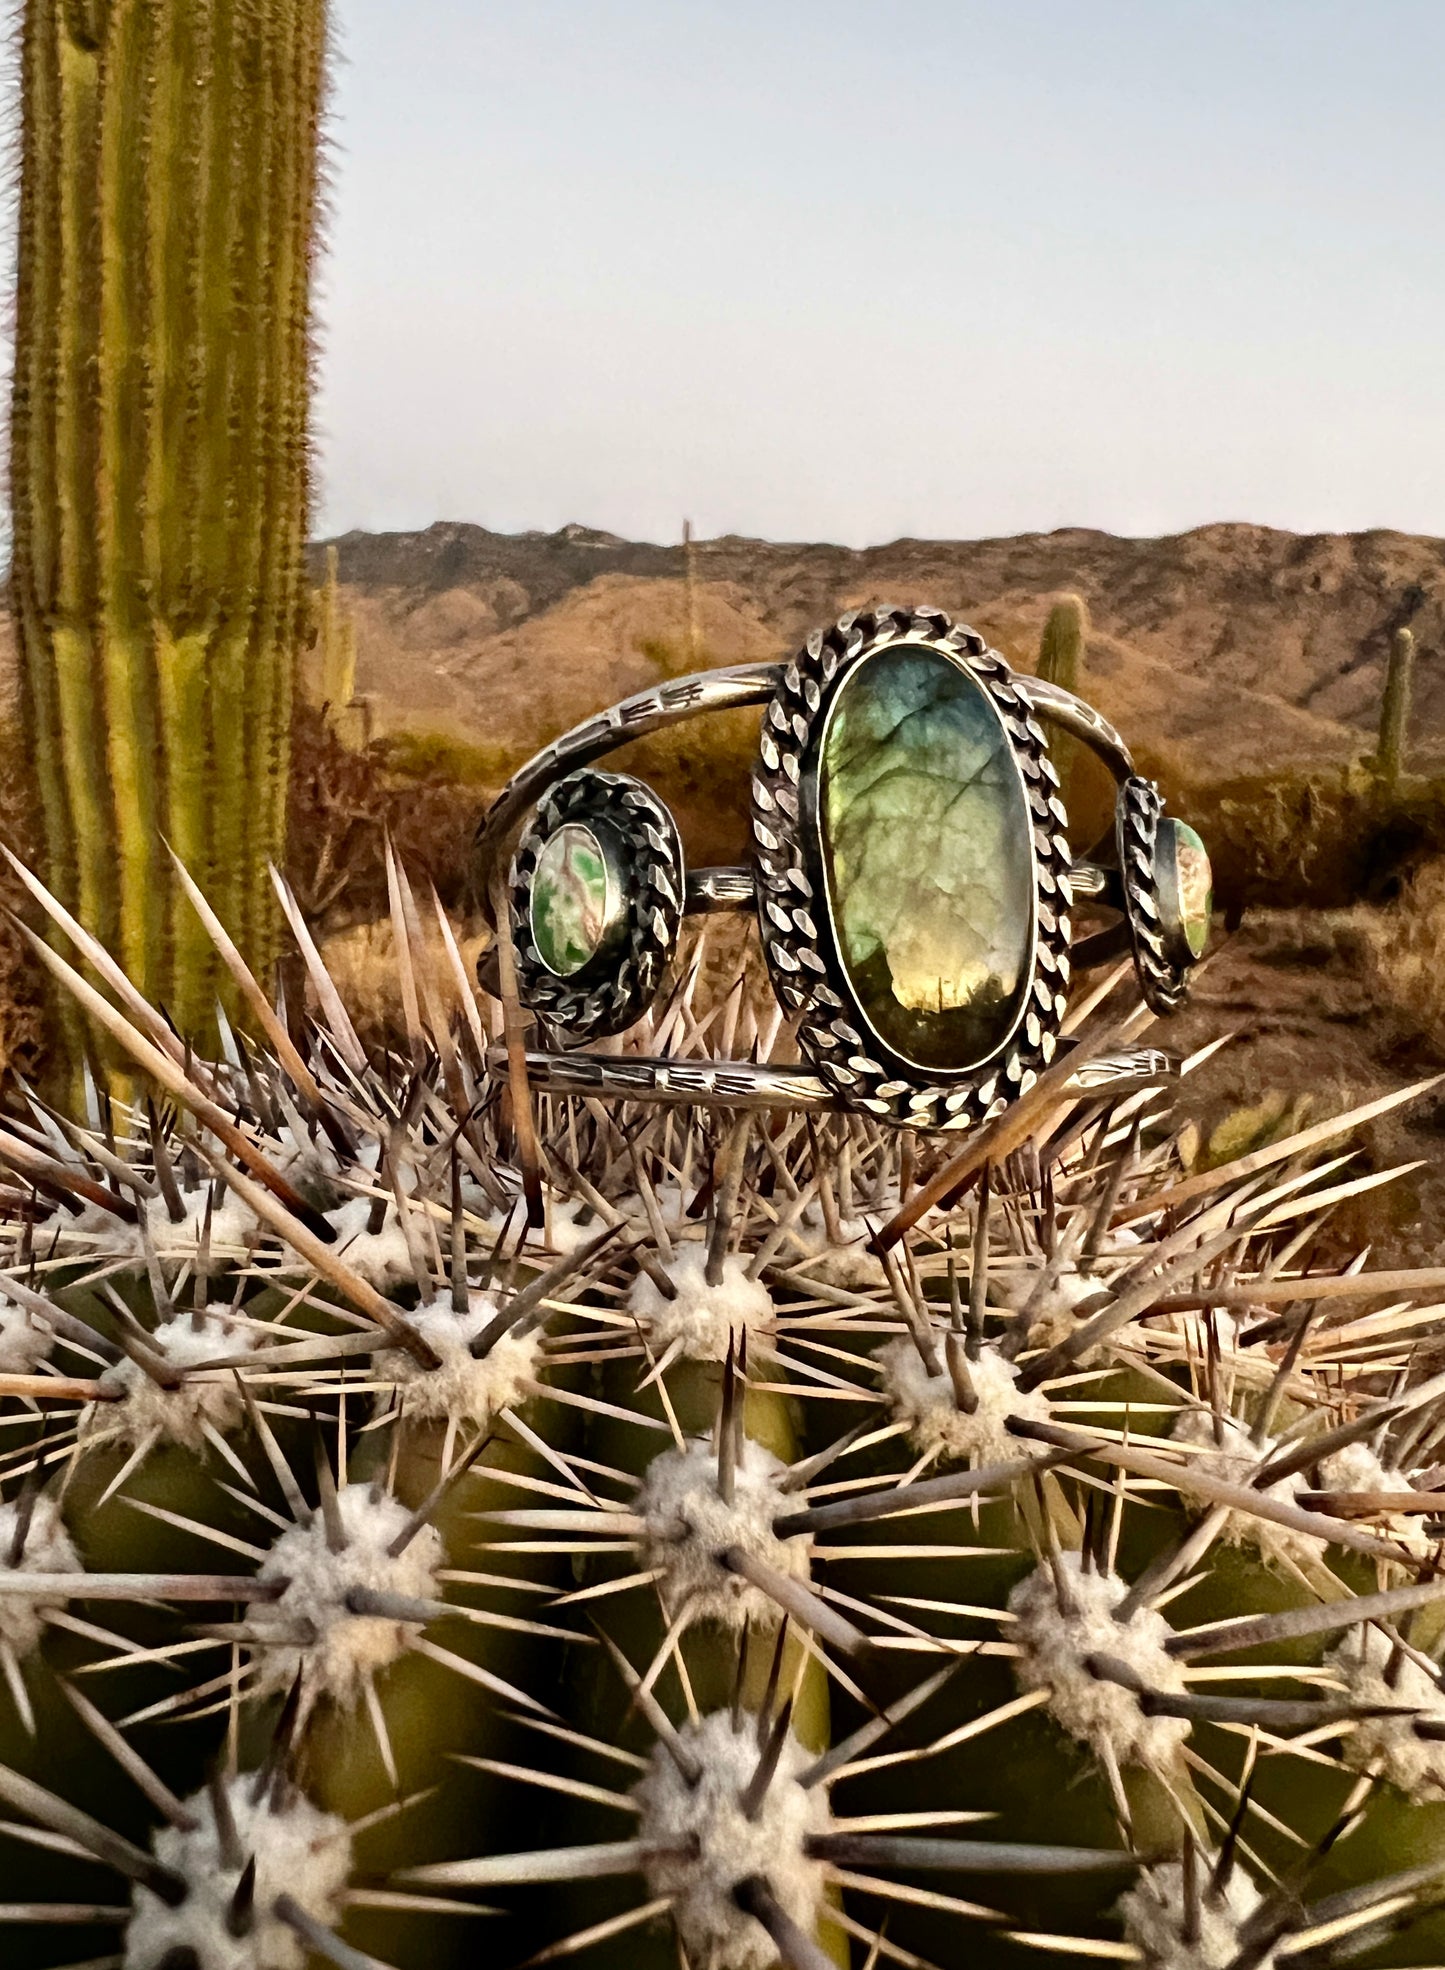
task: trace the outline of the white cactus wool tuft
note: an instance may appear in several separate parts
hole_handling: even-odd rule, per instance
[[[1111,1575],[1084,1570],[1076,1553],[1061,1554],[1056,1568],[1042,1565],[1012,1590],[1007,1607],[1015,1618],[1009,1637],[1018,1650],[1014,1669],[1022,1689],[1049,1691],[1048,1710],[1063,1728],[1121,1766],[1140,1766],[1158,1772],[1173,1772],[1189,1734],[1189,1724],[1180,1718],[1147,1715],[1134,1689],[1102,1672],[1110,1661],[1118,1663],[1149,1690],[1178,1694],[1187,1686],[1178,1664],[1165,1650],[1170,1628],[1158,1611],[1145,1607],[1119,1618],[1127,1583]]]
[[[218,1826],[214,1788],[185,1802],[193,1825],[162,1827],[155,1839],[155,1858],[184,1885],[184,1895],[174,1904],[141,1885],[136,1889],[133,1911],[125,1932],[124,1970],[156,1970],[181,1960],[172,1953],[192,1949],[202,1970],[303,1970],[308,1956],[304,1940],[273,1913],[277,1897],[287,1895],[318,1923],[331,1924],[341,1915],[351,1864],[351,1837],[344,1822],[296,1794],[276,1804],[264,1778],[250,1774],[222,1782],[228,1827]],[[253,1912],[248,1928],[236,1918],[238,1890]],[[249,1898],[241,1887],[248,1870],[253,1870]]]
[[[731,1499],[720,1494],[718,1456],[709,1443],[692,1444],[685,1451],[665,1450],[652,1461],[635,1502],[646,1524],[641,1547],[644,1563],[659,1574],[658,1590],[670,1612],[688,1608],[692,1619],[738,1625],[750,1620],[765,1628],[777,1625],[777,1609],[767,1595],[724,1563],[724,1554],[739,1550],[779,1572],[800,1580],[808,1579],[811,1542],[806,1536],[778,1537],[773,1524],[790,1503],[780,1484],[787,1468],[761,1444],[746,1438],[735,1469]]]
[[[407,1413],[417,1419],[464,1421],[480,1427],[519,1402],[536,1376],[543,1344],[540,1328],[521,1335],[502,1333],[479,1359],[470,1348],[500,1312],[496,1299],[488,1293],[472,1292],[467,1313],[457,1313],[447,1297],[437,1297],[408,1315],[410,1324],[439,1358],[435,1367],[419,1365],[403,1348],[390,1351],[390,1364]]]
[[[965,1365],[976,1406],[971,1410],[961,1407],[952,1377],[942,1365],[932,1374],[911,1335],[888,1344],[876,1355],[882,1389],[894,1418],[905,1426],[914,1448],[940,1463],[973,1462],[986,1465],[1005,1461],[1019,1454],[1019,1439],[1007,1428],[1011,1417],[1048,1421],[1050,1404],[1043,1394],[1018,1388],[1018,1369],[990,1346]],[[941,1330],[934,1338],[941,1364],[946,1338]]]
[[[672,1261],[663,1267],[674,1291],[670,1299],[663,1294],[648,1273],[638,1273],[628,1304],[644,1324],[655,1352],[660,1355],[674,1348],[688,1359],[721,1362],[743,1336],[766,1337],[773,1321],[775,1307],[765,1285],[748,1277],[743,1262],[733,1254],[725,1257],[718,1285],[711,1284],[706,1275],[707,1252],[698,1243],[679,1246]]]
[[[825,1832],[831,1822],[825,1793],[799,1784],[799,1775],[812,1761],[791,1737],[785,1741],[772,1779],[756,1812],[748,1813],[748,1793],[763,1755],[749,1717],[737,1729],[730,1713],[714,1713],[682,1728],[678,1740],[700,1769],[690,1782],[669,1754],[659,1749],[634,1793],[640,1806],[639,1832],[650,1857],[643,1864],[650,1893],[671,1898],[678,1933],[690,1955],[721,1970],[769,1970],[777,1955],[775,1944],[760,1923],[740,1906],[735,1892],[741,1883],[761,1876],[789,1919],[807,1935],[814,1931],[823,1908],[828,1870],[806,1852],[807,1837]]]
[[[336,1534],[321,1510],[306,1523],[286,1529],[275,1540],[258,1571],[259,1581],[277,1583],[281,1591],[266,1609],[283,1631],[295,1627],[310,1631],[307,1641],[269,1644],[260,1652],[259,1689],[288,1689],[299,1672],[308,1703],[325,1697],[348,1708],[356,1703],[370,1680],[396,1662],[413,1642],[414,1622],[371,1612],[351,1604],[361,1594],[379,1594],[429,1600],[435,1593],[443,1546],[434,1527],[423,1524],[399,1553],[392,1550],[412,1516],[398,1500],[365,1483],[342,1486],[335,1500]]]

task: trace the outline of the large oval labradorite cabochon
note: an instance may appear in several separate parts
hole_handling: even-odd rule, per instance
[[[611,913],[611,883],[606,855],[596,834],[582,823],[568,822],[558,829],[544,844],[538,856],[531,886],[530,919],[533,938],[541,961],[557,976],[568,977],[582,969],[599,950],[608,929]]]
[[[839,686],[826,719],[819,750],[818,825],[829,907],[840,958],[859,1008],[879,1039],[906,1063],[930,1072],[962,1071],[983,1063],[1007,1041],[1016,1025],[1032,980],[1036,894],[1031,822],[1023,782],[1000,718],[982,685],[945,655],[922,645],[904,643],[860,661]]]

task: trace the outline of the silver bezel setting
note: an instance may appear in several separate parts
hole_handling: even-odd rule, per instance
[[[1141,991],[1152,1012],[1166,1016],[1178,1010],[1186,1001],[1190,975],[1198,961],[1190,954],[1186,961],[1179,954],[1188,951],[1187,941],[1162,898],[1158,860],[1160,820],[1164,817],[1164,800],[1155,782],[1133,775],[1120,784],[1116,801],[1116,840],[1124,903]]]
[[[585,768],[568,775],[547,792],[518,845],[510,873],[510,910],[519,998],[560,1044],[580,1044],[626,1031],[655,999],[676,944],[682,919],[685,882],[682,846],[672,815],[650,789],[632,777]],[[563,827],[585,825],[601,844],[618,901],[602,943],[584,965],[564,977],[551,969],[537,947],[532,924],[532,889],[541,852]]]
[[[1044,733],[1008,664],[970,629],[939,611],[880,608],[845,616],[829,630],[815,632],[783,672],[765,713],[752,789],[754,853],[761,938],[775,992],[785,1010],[797,1017],[800,1048],[841,1100],[900,1126],[957,1131],[998,1113],[1028,1089],[1054,1056],[1068,999],[1071,892],[1067,819]],[[1030,818],[1036,889],[1032,971],[1020,1015],[1010,1036],[987,1059],[952,1074],[924,1073],[859,1028],[862,1019],[836,946],[817,850],[817,820],[811,811],[814,744],[841,680],[871,655],[907,641],[947,656],[981,686],[1000,719],[1022,781]]]

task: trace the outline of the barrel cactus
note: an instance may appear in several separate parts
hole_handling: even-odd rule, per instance
[[[94,1085],[73,1117],[35,1098],[0,1124],[7,1248],[0,1283],[0,1910],[17,1962],[103,1961],[125,1970],[301,1970],[301,1965],[582,1962],[750,1970],[1101,1958],[1177,1970],[1438,1960],[1445,1865],[1438,1273],[1378,1274],[1319,1258],[1331,1210],[1374,1176],[1350,1171],[1351,1132],[1389,1103],[1310,1125],[1210,1169],[1190,1167],[1167,1092],[1068,1095],[1044,1082],[1013,1111],[947,1147],[861,1118],[536,1100],[530,1136],[495,1060],[501,1010],[472,991],[445,915],[391,867],[406,1033],[369,1056],[303,927],[315,1015],[303,1044],[273,1010],[198,889],[189,892],[250,1021],[205,1060],[34,877],[30,888],[76,948],[36,947],[55,975],[155,1092],[127,1107]],[[712,960],[705,926],[666,1002],[621,1047],[764,1057],[779,1041],[734,958]],[[1119,983],[1075,1024],[1076,1055],[1146,1023]]]
[[[326,32],[325,0],[240,6],[163,0],[28,0],[21,11],[18,280],[9,459],[13,538],[12,599],[29,742],[37,773],[51,883],[186,1032],[208,1023],[220,973],[209,941],[169,875],[162,839],[186,858],[258,970],[269,964],[278,934],[266,863],[282,851],[293,668],[305,628],[309,461],[310,275],[318,224],[318,148]]]

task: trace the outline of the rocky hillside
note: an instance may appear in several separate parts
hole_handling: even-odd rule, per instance
[[[812,627],[868,600],[931,601],[969,620],[1015,660],[1030,665],[1051,599],[1070,588],[1086,596],[1096,628],[1090,651],[1090,695],[1138,740],[1202,779],[1351,757],[1374,725],[1389,636],[1401,622],[1414,626],[1420,651],[1415,729],[1421,751],[1445,751],[1445,541],[1390,532],[1301,536],[1249,525],[1220,524],[1148,541],[1081,529],[974,542],[900,541],[866,551],[725,537],[697,544],[691,618],[682,548],[635,543],[581,527],[508,536],[449,521],[415,533],[343,535],[336,543],[344,598],[358,625],[358,691],[372,700],[377,729],[439,734],[477,746],[498,765],[611,700],[692,662],[727,663],[782,655]]]

